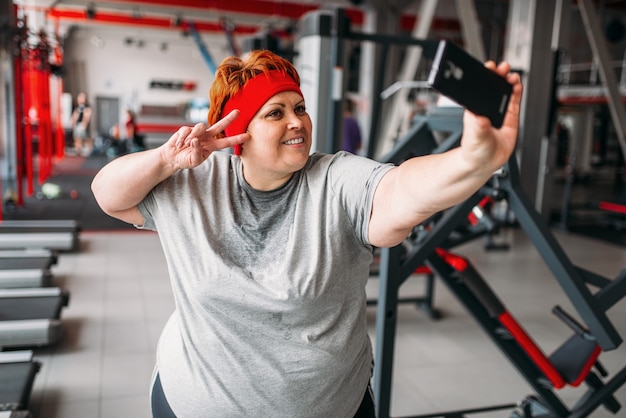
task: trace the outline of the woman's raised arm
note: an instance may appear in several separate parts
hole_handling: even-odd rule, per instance
[[[509,64],[502,63],[496,67],[494,62],[487,62],[486,66],[506,78],[513,86],[513,91],[502,128],[496,129],[492,127],[488,118],[475,115],[466,110],[463,117],[463,133],[460,146],[444,153],[411,158],[389,172],[383,177],[376,191],[370,220],[369,235],[370,242],[375,246],[384,247],[396,245],[406,238],[412,228],[435,213],[453,206],[468,198],[487,182],[493,173],[507,162],[515,149],[519,125],[519,117],[522,88],[519,75],[511,72]]]
[[[110,162],[98,172],[93,181],[91,187],[96,200],[104,212],[111,216],[126,222],[138,225],[143,225],[143,218],[139,211],[136,207],[155,186],[179,170],[192,168],[202,163],[214,151],[230,147],[250,139],[248,134],[242,134],[229,137],[220,137],[220,133],[238,116],[238,111],[233,111],[208,129],[205,124],[198,124],[193,127],[182,127],[165,143],[158,148],[130,154],[118,158]]]

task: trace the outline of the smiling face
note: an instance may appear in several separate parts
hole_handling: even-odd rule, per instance
[[[279,187],[283,184],[297,171],[304,167],[308,159],[311,146],[312,122],[306,110],[304,100],[300,94],[292,91],[284,91],[273,96],[262,106],[249,123],[247,131],[251,137],[243,146],[241,157],[246,181],[254,188],[260,190],[271,190]]]

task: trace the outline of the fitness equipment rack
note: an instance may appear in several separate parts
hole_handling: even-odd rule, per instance
[[[615,279],[609,279],[574,265],[563,250],[540,215],[533,207],[521,187],[516,157],[514,154],[497,177],[497,187],[488,184],[464,202],[446,211],[415,247],[408,254],[402,254],[404,249],[400,246],[381,249],[378,307],[376,325],[376,345],[374,375],[374,388],[378,418],[389,418],[395,332],[399,287],[417,268],[425,263],[438,247],[450,248],[449,238],[472,210],[486,196],[498,196],[505,199],[520,225],[527,234],[584,322],[602,350],[607,351],[617,348],[622,343],[622,338],[606,315],[606,311],[626,295],[626,271],[622,271]],[[576,414],[563,414],[564,410],[547,402],[553,408],[546,417],[585,416]],[[606,386],[602,391],[614,391],[621,383],[626,374],[620,372],[618,381],[611,386]],[[597,293],[592,294],[587,283],[600,289]],[[541,393],[540,397],[545,402],[548,395]],[[456,295],[463,300],[464,294]]]

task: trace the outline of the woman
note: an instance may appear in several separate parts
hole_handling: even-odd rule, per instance
[[[71,124],[74,142],[74,149],[78,156],[89,156],[93,150],[93,145],[89,130],[89,126],[92,118],[92,109],[87,101],[87,97],[85,93],[82,92],[77,95],[77,104],[73,111],[71,118]]]
[[[95,177],[92,188],[100,207],[108,214],[142,228],[158,230],[168,263],[176,307],[160,338],[152,397],[154,417],[205,417],[261,416],[284,417],[374,417],[374,406],[369,387],[373,357],[367,332],[365,288],[374,247],[394,246],[404,240],[414,226],[434,213],[464,200],[485,183],[492,173],[508,160],[515,147],[521,91],[519,77],[510,73],[508,64],[487,64],[515,86],[504,127],[495,131],[486,118],[464,114],[465,132],[460,147],[443,154],[414,158],[396,167],[346,153],[310,155],[312,129],[295,68],[287,61],[267,51],[253,51],[246,59],[228,58],[219,66],[210,93],[209,127],[203,124],[182,128],[159,148],[122,157],[109,163]],[[234,146],[235,155],[217,151]]]

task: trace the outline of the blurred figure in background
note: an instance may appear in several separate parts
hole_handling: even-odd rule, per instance
[[[362,142],[361,130],[356,119],[353,114],[354,104],[352,100],[348,98],[344,103],[343,135],[342,140],[342,150],[347,151],[353,154],[358,154],[361,148]]]
[[[89,131],[89,127],[92,116],[92,111],[91,107],[87,101],[86,93],[82,92],[78,94],[76,101],[77,102],[72,114],[71,120],[71,124],[73,135],[74,145],[74,149],[77,155],[81,155],[86,156],[90,155],[93,149],[93,142]]]
[[[126,136],[128,143],[128,149],[132,152],[145,150],[145,145],[144,136],[140,134],[137,126],[136,115],[132,110],[128,109],[126,110],[127,118],[125,124],[126,132]]]

